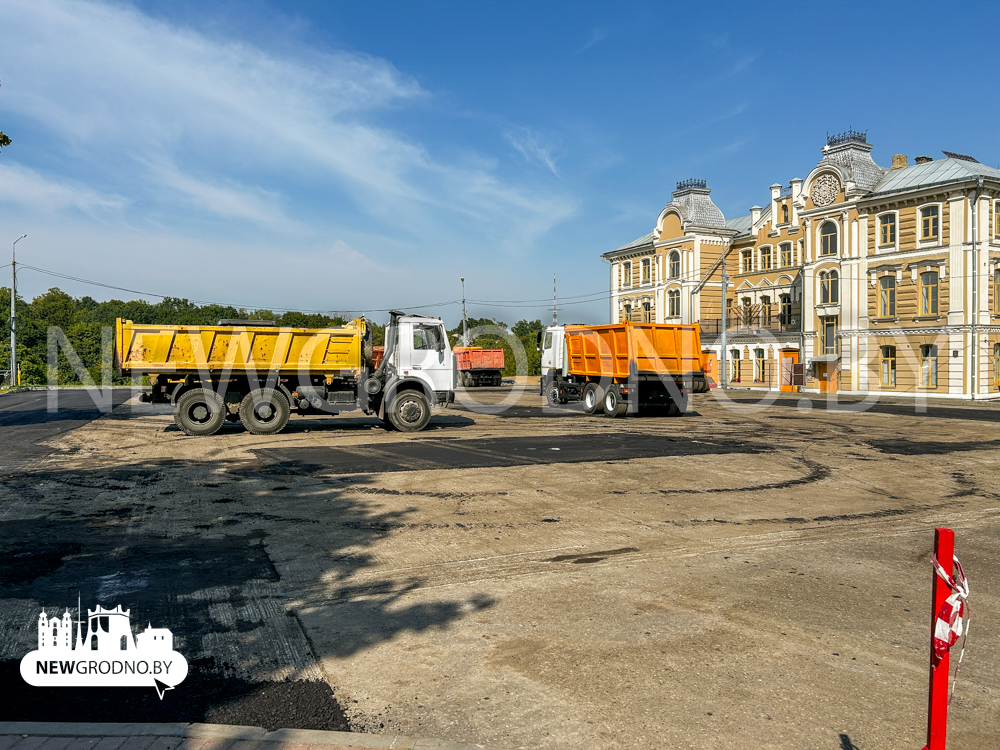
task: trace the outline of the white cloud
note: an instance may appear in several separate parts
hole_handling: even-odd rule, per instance
[[[561,177],[555,163],[552,153],[553,147],[545,142],[541,135],[527,128],[521,127],[506,133],[506,138],[511,144],[527,161],[539,163],[547,168],[557,177]]]
[[[476,232],[492,236],[495,250],[522,248],[574,213],[574,201],[566,193],[503,181],[487,168],[447,163],[405,134],[379,124],[382,112],[426,100],[430,96],[417,82],[384,60],[358,53],[323,53],[307,50],[294,58],[238,41],[218,39],[152,19],[132,7],[80,1],[7,0],[0,35],[4,72],[3,105],[52,136],[70,171],[95,172],[143,206],[148,222],[183,222],[190,211],[213,221],[252,222],[274,231],[289,231],[288,212],[298,219],[297,233],[331,222],[317,195],[352,204],[354,212],[406,230],[414,243],[437,247],[467,245]],[[558,175],[549,149],[541,142],[520,136],[514,146]]]
[[[0,201],[24,205],[42,212],[50,212],[70,208],[78,209],[91,215],[111,209],[119,209],[127,203],[122,197],[113,195],[103,195],[83,185],[64,181],[52,180],[31,169],[15,163],[0,164]]]

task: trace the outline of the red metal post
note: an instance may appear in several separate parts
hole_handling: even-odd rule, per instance
[[[935,666],[934,641],[934,632],[938,612],[951,592],[946,582],[942,580],[936,571],[933,572],[930,647],[930,676],[929,680],[927,744],[924,750],[945,750],[946,746],[950,654],[946,653],[941,661]],[[954,539],[954,531],[946,528],[935,528],[934,553],[940,565],[949,575],[953,575]]]

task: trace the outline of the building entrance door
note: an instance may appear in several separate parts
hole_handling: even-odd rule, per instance
[[[796,372],[796,366],[799,361],[799,352],[796,350],[781,350],[780,355],[780,392],[796,392],[799,384],[795,376]]]
[[[835,361],[829,362],[815,362],[814,367],[819,384],[819,391],[821,394],[830,393],[837,393],[839,386],[839,362]]]

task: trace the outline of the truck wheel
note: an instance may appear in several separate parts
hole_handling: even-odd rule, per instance
[[[680,403],[672,401],[667,408],[667,417],[676,417],[683,416],[686,410],[688,402],[687,395],[682,395]]]
[[[563,403],[560,396],[558,384],[552,383],[546,388],[546,400],[550,406],[558,406]]]
[[[602,408],[602,404],[605,395],[603,389],[598,385],[594,383],[589,383],[584,387],[583,400],[585,408],[585,412],[589,415],[593,415]]]
[[[606,415],[610,417],[621,417],[625,416],[627,408],[627,404],[621,400],[617,387],[611,386],[607,391],[604,397],[604,410]]]
[[[397,430],[404,432],[413,432],[423,430],[429,422],[431,414],[431,407],[426,397],[420,391],[412,390],[406,390],[397,394],[387,409],[387,416]]]
[[[221,396],[211,389],[195,388],[184,393],[176,402],[174,415],[176,426],[189,436],[205,436],[215,434],[225,422],[227,409]]]
[[[240,420],[247,431],[255,435],[266,435],[278,433],[286,426],[290,415],[290,408],[289,403],[285,395],[278,391],[266,388],[248,393],[241,402],[239,412]]]

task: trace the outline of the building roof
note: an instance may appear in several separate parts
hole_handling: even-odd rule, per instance
[[[836,165],[843,170],[852,181],[863,190],[872,190],[884,176],[888,170],[875,163],[871,157],[872,145],[867,143],[864,135],[850,130],[849,133],[831,138],[823,149],[823,157],[817,166],[829,164]]]
[[[651,232],[610,252],[609,254],[637,249],[653,244],[654,239],[654,233]]]
[[[875,186],[869,197],[917,189],[927,186],[963,181],[979,176],[1000,180],[1000,169],[993,168],[980,163],[954,158],[945,158],[929,162],[892,170]]]
[[[722,212],[710,198],[710,189],[697,185],[692,185],[693,180],[678,183],[678,189],[672,195],[673,199],[667,205],[676,208],[685,222],[698,227],[719,228],[725,228],[725,218]]]
[[[749,214],[744,216],[736,217],[726,220],[725,225],[727,229],[734,230],[737,232],[737,236],[749,233],[752,225],[752,218]]]

